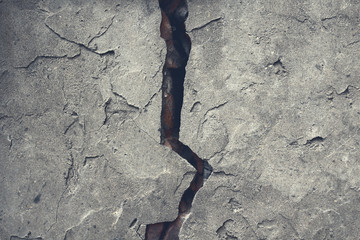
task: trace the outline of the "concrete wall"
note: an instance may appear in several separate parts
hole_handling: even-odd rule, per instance
[[[192,212],[180,231],[180,239],[358,239],[360,223],[360,149],[360,2],[356,0],[283,1],[188,0],[189,16],[186,23],[192,46],[185,79],[184,101],[181,120],[180,140],[191,147],[199,156],[209,161],[214,171],[194,199]],[[160,126],[162,67],[167,49],[159,31],[161,14],[156,0],[113,1],[49,0],[2,0],[0,7],[0,239],[143,239],[146,225],[176,219],[179,200],[196,172],[187,162],[165,146],[160,145]]]

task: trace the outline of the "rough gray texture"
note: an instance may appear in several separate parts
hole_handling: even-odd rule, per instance
[[[184,100],[182,137],[196,152],[210,160],[215,172],[194,201],[192,214],[182,229],[182,239],[357,239],[360,234],[359,192],[360,182],[359,172],[360,110],[360,5],[358,1],[229,1],[225,3],[210,1],[190,1],[188,25],[193,43],[192,53],[188,64],[186,92]]]
[[[0,239],[37,238],[52,239],[141,239],[145,225],[157,221],[171,221],[177,216],[177,206],[186,185],[182,183],[184,172],[193,171],[190,166],[169,149],[159,144],[159,117],[160,113],[158,92],[161,84],[161,76],[158,72],[162,64],[161,50],[163,46],[159,42],[158,26],[160,21],[156,2],[147,5],[143,0],[126,4],[81,2],[35,1],[5,1],[0,4],[1,14],[1,106],[0,110],[1,144]]]
[[[360,174],[360,123],[360,2],[356,0],[286,1],[225,1],[191,0],[187,28],[193,44],[186,75],[184,104],[182,114],[181,141],[190,146],[199,156],[209,160],[215,172],[195,197],[191,214],[180,233],[182,239],[357,239],[360,234]],[[0,239],[141,239],[146,224],[173,220],[176,216],[179,199],[191,180],[193,170],[183,159],[159,144],[161,68],[164,57],[164,44],[159,35],[160,13],[156,1],[54,1],[5,0],[0,3]]]

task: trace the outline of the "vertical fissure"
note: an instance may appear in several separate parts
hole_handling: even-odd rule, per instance
[[[188,15],[187,0],[159,0],[159,4],[162,18],[160,29],[161,36],[165,41],[167,50],[165,62],[163,68],[161,124],[161,136],[160,143],[170,148],[191,164],[197,170],[189,186],[182,195],[178,208],[178,215],[176,219],[170,222],[164,222],[146,225],[145,240],[174,240],[179,239],[179,233],[183,223],[189,214],[191,209],[193,200],[196,194],[203,185],[205,179],[206,179],[212,174],[212,168],[208,162],[202,159],[196,154],[186,145],[179,141],[179,136],[181,121],[181,111],[183,103],[184,89],[184,82],[186,71],[186,66],[188,61],[191,48],[191,41],[186,32],[185,23]]]

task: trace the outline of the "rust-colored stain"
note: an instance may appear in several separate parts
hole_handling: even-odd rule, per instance
[[[205,161],[199,157],[186,145],[179,141],[180,123],[181,110],[183,102],[183,96],[185,71],[191,47],[191,42],[190,38],[186,33],[185,25],[184,23],[187,17],[187,4],[186,0],[159,0],[162,18],[160,29],[161,37],[166,41],[167,52],[163,70],[162,97],[161,124],[161,143],[170,148],[191,164],[197,171],[189,186],[182,195],[178,208],[178,216],[174,221],[151,224],[146,226],[145,240],[175,240],[179,239],[179,233],[183,223],[190,212],[193,200],[195,195],[203,185],[205,179],[209,177],[212,171],[212,167]]]

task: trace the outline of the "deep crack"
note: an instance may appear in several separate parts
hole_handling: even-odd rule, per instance
[[[190,212],[193,200],[196,194],[203,185],[204,181],[211,175],[212,171],[210,164],[199,157],[186,145],[179,141],[181,109],[183,104],[185,69],[189,57],[191,46],[191,42],[190,37],[186,34],[185,23],[188,15],[187,0],[159,0],[159,4],[161,11],[162,19],[160,28],[161,36],[166,41],[167,52],[165,62],[163,68],[162,97],[161,126],[161,144],[166,145],[185,159],[196,169],[195,175],[189,186],[182,195],[178,208],[178,216],[173,222],[164,222],[146,225],[145,240],[174,240],[179,239],[179,233],[183,223],[186,219]]]

